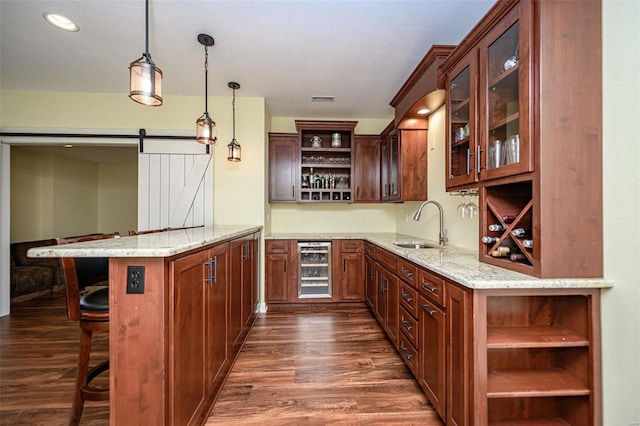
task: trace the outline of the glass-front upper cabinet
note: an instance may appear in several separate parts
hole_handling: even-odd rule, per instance
[[[448,188],[475,182],[478,177],[477,172],[476,112],[475,108],[477,69],[477,56],[473,51],[467,59],[456,66],[449,74],[446,82],[447,88],[447,119],[448,139],[446,172]]]
[[[529,111],[530,89],[530,63],[528,43],[529,19],[523,19],[520,11],[527,8],[515,7],[486,37],[480,48],[480,79],[479,88],[481,111],[486,111],[479,126],[481,165],[479,172],[479,180],[485,180],[533,171],[533,159],[529,132],[531,119]]]

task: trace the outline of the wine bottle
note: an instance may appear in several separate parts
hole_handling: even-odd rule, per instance
[[[502,220],[506,223],[510,223],[514,221],[516,219],[517,215],[513,214],[507,214],[502,216]]]
[[[495,237],[487,236],[483,236],[482,238],[482,242],[486,244],[492,244],[497,242],[499,238]]]
[[[531,239],[526,239],[522,241],[522,245],[527,248],[532,248],[534,244],[534,241]]]
[[[499,231],[503,231],[504,229],[504,227],[502,225],[498,224],[490,224],[488,227],[489,231],[495,231],[493,232]]]
[[[524,254],[520,253],[514,253],[509,256],[510,260],[516,262],[524,261],[526,260],[526,256]]]
[[[499,258],[504,257],[509,257],[509,253],[505,251],[495,250],[490,253],[490,255],[493,257]]]
[[[513,252],[513,249],[510,247],[505,246],[501,246],[496,249],[496,250],[502,252],[509,253]]]
[[[517,228],[513,230],[512,230],[511,234],[516,237],[520,238],[525,236],[527,233],[527,231],[523,228]]]

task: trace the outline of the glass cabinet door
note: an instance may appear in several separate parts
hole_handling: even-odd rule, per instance
[[[520,8],[516,7],[487,37],[484,45],[481,49],[481,83],[480,92],[482,105],[487,113],[482,125],[481,150],[484,154],[480,174],[480,180],[506,176],[533,170],[530,149],[529,126],[529,64],[528,49],[521,50],[523,33],[526,25],[522,25],[518,12]]]
[[[475,97],[476,89],[475,84],[477,72],[475,56],[471,55],[469,61],[464,61],[450,73],[451,77],[447,79],[448,88],[447,92],[448,113],[447,117],[448,123],[447,171],[446,172],[448,188],[470,183],[477,181],[476,164],[476,158]]]

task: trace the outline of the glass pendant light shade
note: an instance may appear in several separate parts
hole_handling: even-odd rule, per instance
[[[164,103],[161,94],[162,71],[158,68],[155,65],[145,53],[143,56],[130,64],[130,92],[129,97],[136,102],[144,105],[153,106],[160,106]]]
[[[145,0],[145,51],[140,58],[130,64],[129,68],[130,72],[130,88],[129,97],[134,101],[141,104],[149,106],[161,106],[163,103],[161,92],[161,88],[163,73],[154,63],[149,52],[149,0]]]
[[[196,138],[197,142],[204,144],[211,145],[215,144],[217,140],[216,133],[217,131],[215,122],[214,122],[206,111],[196,122]]]
[[[227,160],[233,162],[237,162],[241,161],[241,147],[237,142],[235,138],[228,144],[229,154]]]
[[[205,50],[205,60],[204,64],[205,76],[205,111],[203,115],[196,120],[196,138],[197,142],[209,145],[214,145],[217,140],[217,131],[215,122],[211,118],[208,111],[208,47],[213,46],[215,43],[214,39],[210,36],[206,34],[199,34],[197,38],[198,42],[204,46]]]

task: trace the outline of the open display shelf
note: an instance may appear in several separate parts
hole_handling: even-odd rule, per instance
[[[352,182],[353,170],[352,151],[354,139],[354,130],[356,122],[306,121],[296,120],[300,150],[300,179],[299,202],[352,202]]]
[[[587,424],[593,402],[593,350],[591,340],[592,300],[588,295],[578,294],[533,294],[523,295],[515,292],[511,295],[489,294],[486,298],[487,341],[486,346],[486,396],[488,403],[489,424]]]

